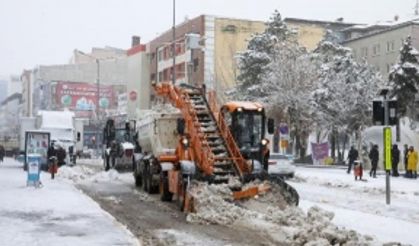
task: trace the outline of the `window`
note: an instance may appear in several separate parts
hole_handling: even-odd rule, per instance
[[[158,77],[158,81],[161,82],[163,81],[163,72],[159,72]]]
[[[158,53],[158,61],[161,61],[163,58],[163,50],[159,50]]]
[[[363,57],[367,57],[368,55],[368,47],[363,47],[361,50],[361,56]]]
[[[199,64],[199,59],[197,58],[196,57],[193,61],[194,72],[197,72]]]
[[[394,51],[394,41],[388,41],[387,44],[387,52],[391,52]]]
[[[377,56],[380,55],[380,44],[377,44],[373,46],[373,56]]]
[[[353,49],[352,54],[353,52],[353,58],[356,59],[357,58],[357,54],[356,49]]]

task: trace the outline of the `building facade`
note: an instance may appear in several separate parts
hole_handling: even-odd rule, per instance
[[[398,62],[399,51],[402,46],[404,41],[408,36],[412,36],[412,45],[417,49],[419,49],[419,24],[415,21],[409,21],[400,24],[394,25],[384,29],[361,36],[341,42],[343,45],[349,47],[353,50],[353,54],[356,59],[360,61],[364,59],[371,65],[375,67],[386,79],[393,65]]]
[[[148,44],[147,51],[150,55],[150,82],[157,82],[172,81],[172,75],[174,70],[176,84],[187,83],[199,87],[205,84],[207,91],[216,91],[219,101],[225,100],[222,92],[231,88],[237,84],[238,68],[238,54],[247,49],[249,39],[256,33],[262,33],[265,29],[265,22],[230,18],[225,18],[208,15],[202,15],[177,25],[175,29],[176,39],[175,51],[172,51],[172,30],[167,31],[154,39]],[[309,50],[313,50],[323,38],[328,29],[338,31],[353,25],[349,23],[317,21],[289,18],[284,20],[291,28],[298,30],[298,42]],[[175,58],[175,68],[173,64],[173,54]]]
[[[36,95],[30,100],[29,96],[26,96],[26,89],[24,100],[27,107],[32,104],[33,115],[40,110],[60,110],[66,108],[75,112],[78,117],[96,118],[98,112],[103,115],[114,114],[118,112],[117,107],[117,101],[119,93],[126,93],[126,89],[128,73],[127,68],[127,56],[125,50],[125,55],[121,57],[114,57],[103,59],[93,57],[83,53],[83,54],[94,61],[80,62],[73,64],[69,64],[46,66],[40,66],[32,70],[29,75],[21,76],[25,78],[30,77],[29,81],[24,83],[27,90],[33,92],[28,94]],[[28,103],[25,102],[28,97]],[[99,106],[99,110],[95,109]]]
[[[22,107],[22,95],[19,93],[14,93],[5,99],[0,105],[0,138],[5,139],[3,138],[10,139],[16,139],[18,135],[19,125],[19,121],[21,113]]]
[[[346,29],[357,24],[352,23],[347,23],[342,20],[334,21],[327,21],[313,20],[294,18],[285,18],[284,20],[289,27],[297,31],[297,38],[300,45],[304,47],[309,51],[314,50],[317,46],[324,38],[328,30],[332,31],[338,40],[338,41],[342,41],[346,39],[347,34],[342,31]]]
[[[126,102],[126,110],[129,120],[137,119],[140,114],[139,110],[150,109],[150,94],[151,90],[150,75],[150,58],[146,51],[146,45],[140,44],[139,37],[133,37],[132,47],[127,51],[127,72],[128,70],[127,79]]]

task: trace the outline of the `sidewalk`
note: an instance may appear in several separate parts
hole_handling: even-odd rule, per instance
[[[110,215],[99,207],[95,202],[78,190],[70,183],[58,177],[52,181],[47,173],[41,173],[42,188],[26,187],[26,174],[23,170],[21,164],[7,157],[4,163],[0,163],[0,232],[0,245],[12,245],[17,246],[36,245],[80,245],[138,245],[137,239]]]
[[[318,165],[306,163],[292,163],[295,165],[299,167],[316,168],[320,168],[337,169],[346,169],[349,167],[346,165]]]

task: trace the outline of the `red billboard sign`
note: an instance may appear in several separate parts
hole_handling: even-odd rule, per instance
[[[98,89],[97,85],[88,83],[70,82],[57,82],[55,92],[56,103],[64,108],[68,108],[75,111],[91,111],[96,109],[97,104],[98,100],[99,102],[100,109],[112,109],[116,107],[115,102],[115,94],[112,86],[105,86],[101,85],[99,89],[100,93],[99,101],[97,96],[98,94]]]

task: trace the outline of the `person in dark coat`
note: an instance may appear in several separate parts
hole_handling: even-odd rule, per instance
[[[372,149],[371,149],[369,153],[369,157],[371,161],[371,164],[372,166],[369,174],[374,178],[376,178],[376,171],[378,164],[379,156],[378,145],[374,145]]]
[[[55,147],[55,141],[52,141],[49,148],[48,149],[47,154],[47,158],[49,159],[54,156],[55,156],[56,158],[57,154]]]
[[[51,174],[51,179],[54,179],[55,174],[57,171],[57,151],[55,148],[55,141],[52,141],[49,148],[48,149],[47,153],[48,161],[48,172],[52,173]]]
[[[351,171],[352,167],[354,164],[355,160],[357,160],[359,155],[358,151],[353,147],[355,146],[351,146],[351,148],[348,154],[348,159],[349,161],[347,173],[349,174]]]
[[[392,176],[397,177],[399,176],[398,170],[398,166],[400,159],[400,150],[399,150],[397,145],[395,143],[393,146],[391,155],[392,159]]]
[[[58,149],[56,151],[58,166],[58,167],[62,167],[61,166],[66,164],[65,160],[66,156],[66,152],[64,148],[60,146],[58,146]]]
[[[403,150],[404,156],[404,161],[405,175],[407,178],[408,168],[407,170],[408,160],[408,153],[409,151],[408,146],[406,143],[404,146],[404,152]]]
[[[3,161],[5,154],[5,150],[3,146],[4,145],[0,145],[0,162],[4,162]]]

